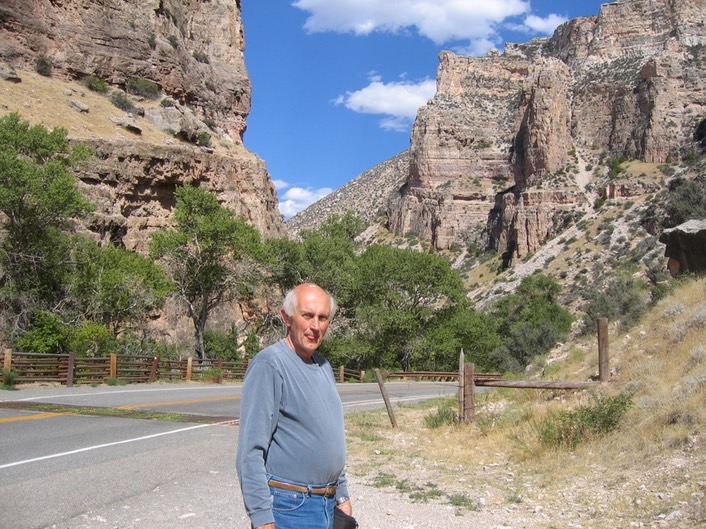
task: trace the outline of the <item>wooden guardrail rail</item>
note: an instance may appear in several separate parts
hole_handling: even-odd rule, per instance
[[[0,357],[4,370],[13,372],[15,383],[40,383],[55,382],[71,386],[75,384],[100,384],[112,379],[130,383],[145,383],[159,380],[176,381],[197,381],[209,376],[218,380],[243,380],[248,361],[227,362],[220,359],[195,362],[193,358],[177,359],[164,359],[154,356],[124,356],[112,355],[101,357],[78,357],[72,353],[66,354],[43,354],[19,352],[5,349]]]

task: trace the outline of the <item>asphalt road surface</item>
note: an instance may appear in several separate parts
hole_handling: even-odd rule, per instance
[[[0,392],[0,529],[187,529],[249,528],[249,523],[244,511],[234,466],[241,385],[154,384],[108,387],[42,388]],[[455,383],[386,383],[392,405],[457,393]],[[385,407],[378,384],[344,384],[338,386],[345,411]],[[186,422],[180,422],[72,413],[71,407],[100,408],[186,414]],[[63,410],[49,404],[66,405]]]

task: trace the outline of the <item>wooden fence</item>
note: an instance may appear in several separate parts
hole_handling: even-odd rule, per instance
[[[207,378],[211,381],[242,380],[248,364],[247,361],[237,362],[226,362],[222,360],[206,360],[199,362],[190,357],[182,360],[167,359],[151,356],[120,356],[113,354],[103,357],[78,357],[72,353],[68,354],[44,354],[17,352],[5,348],[0,358],[4,370],[14,372],[14,383],[57,382],[68,386],[98,384],[113,380],[130,383],[146,383],[160,381],[198,381]]]

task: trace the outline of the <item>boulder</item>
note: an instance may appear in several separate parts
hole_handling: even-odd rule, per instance
[[[670,274],[674,277],[687,272],[702,274],[706,272],[706,219],[688,221],[674,228],[665,230],[659,237],[659,241],[666,245],[665,256],[669,258],[668,267]]]

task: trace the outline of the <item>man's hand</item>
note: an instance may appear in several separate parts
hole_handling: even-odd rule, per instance
[[[350,499],[349,499],[342,503],[337,505],[342,511],[348,515],[352,515],[352,505]]]
[[[275,529],[275,525],[274,523],[270,523],[268,524],[262,525],[257,527],[256,529]]]

